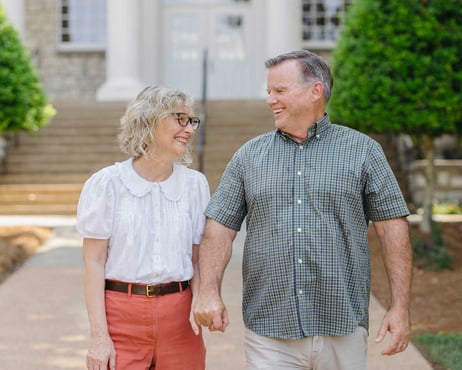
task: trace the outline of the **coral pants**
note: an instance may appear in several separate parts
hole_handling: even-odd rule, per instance
[[[145,296],[109,291],[105,291],[106,312],[109,332],[114,344],[116,352],[116,369],[121,370],[177,370],[181,369],[196,370],[205,370],[205,349],[202,334],[196,336],[192,330],[189,322],[189,318],[192,296],[190,287],[186,291],[149,298]]]

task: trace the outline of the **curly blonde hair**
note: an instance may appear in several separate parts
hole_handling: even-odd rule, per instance
[[[152,152],[156,144],[154,129],[160,121],[170,115],[173,110],[175,105],[184,105],[191,108],[193,107],[193,98],[183,91],[176,89],[159,86],[152,86],[144,89],[128,106],[120,121],[121,126],[118,137],[121,150],[135,158],[143,156],[147,156]],[[191,144],[188,143],[185,155],[177,160],[177,162],[187,165],[191,164],[192,160],[191,149]]]

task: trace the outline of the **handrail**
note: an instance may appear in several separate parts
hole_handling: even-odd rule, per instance
[[[204,155],[205,139],[206,131],[207,109],[206,105],[207,97],[207,84],[208,62],[208,50],[206,47],[203,51],[202,70],[202,93],[201,100],[200,117],[201,123],[199,127],[197,147],[198,158],[199,162],[199,171],[202,172],[204,171]]]

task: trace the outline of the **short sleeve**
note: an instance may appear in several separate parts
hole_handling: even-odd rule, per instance
[[[112,231],[114,204],[115,197],[113,188],[111,185],[111,178],[104,169],[92,175],[85,183],[81,192],[77,208],[77,212],[76,229],[83,238],[106,239],[110,238]]]
[[[205,215],[204,213],[210,199],[210,191],[208,182],[205,176],[201,172],[196,172],[195,185],[194,189],[191,196],[192,208],[191,206],[192,220],[192,226],[193,228],[192,232],[193,244],[200,244],[204,230],[205,226]]]
[[[368,157],[369,160],[366,168],[367,178],[365,189],[365,197],[367,216],[368,219],[374,221],[381,221],[394,218],[409,216],[409,211],[397,181],[388,163],[385,154],[378,143],[372,149]]]
[[[206,210],[206,216],[235,231],[239,231],[242,223],[247,213],[247,207],[245,195],[243,170],[240,157],[245,155],[244,150],[246,146],[239,149],[233,156],[226,168],[217,189],[213,195],[209,204]]]

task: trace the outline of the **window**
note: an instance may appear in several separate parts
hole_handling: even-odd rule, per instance
[[[345,13],[352,0],[303,0],[303,41],[306,47],[327,48],[332,48],[340,36],[340,32],[344,24]]]
[[[58,29],[60,33],[59,38],[58,46],[60,50],[79,51],[85,51],[104,50],[106,42],[106,0],[61,0],[59,10],[59,24]]]

